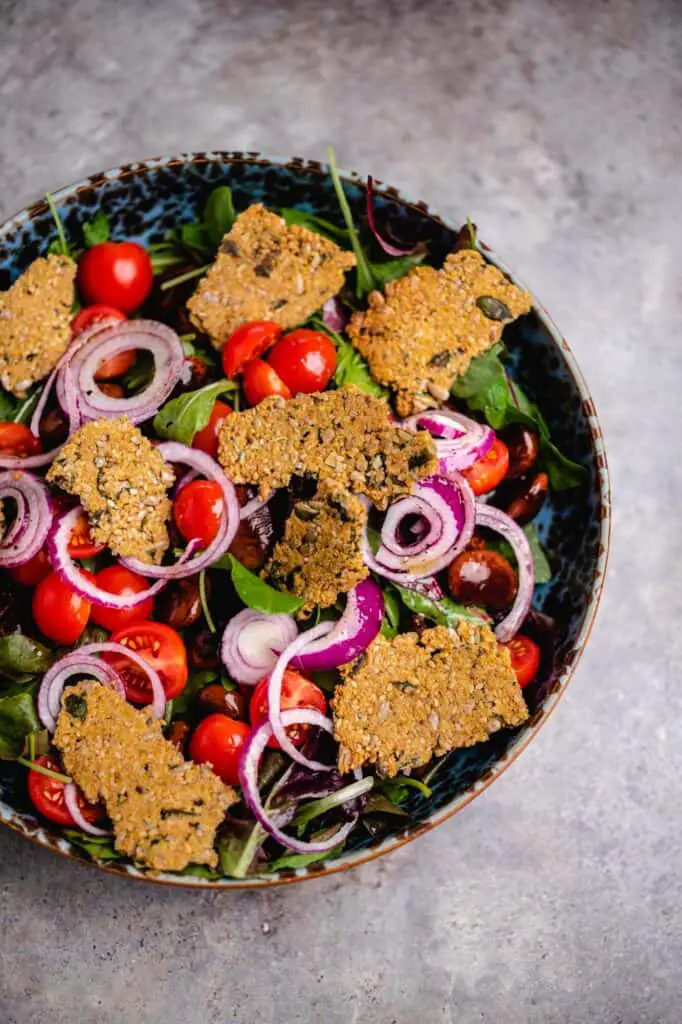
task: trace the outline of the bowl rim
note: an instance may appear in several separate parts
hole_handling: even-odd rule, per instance
[[[89,859],[50,835],[31,834],[14,821],[0,819],[1,823],[24,838],[65,858],[110,874],[143,882],[187,889],[245,890],[294,884],[343,872],[384,856],[426,834],[457,814],[490,786],[511,766],[534,739],[552,714],[574,676],[582,654],[592,632],[603,593],[610,552],[611,534],[611,495],[609,471],[602,430],[595,404],[582,372],[568,343],[552,318],[536,296],[489,246],[478,240],[487,258],[504,272],[515,285],[532,293],[534,310],[560,353],[577,388],[587,421],[596,478],[600,521],[596,563],[585,611],[576,639],[563,665],[554,676],[560,686],[546,699],[540,719],[526,728],[488,771],[460,794],[405,835],[385,837],[376,847],[343,854],[338,861],[326,862],[273,875],[239,879],[224,878],[214,879],[163,872],[146,871],[129,864],[108,864]],[[217,163],[241,163],[265,166],[280,166],[286,169],[327,176],[329,166],[321,161],[267,156],[253,151],[215,151],[181,152],[174,156],[158,156],[121,165],[61,187],[50,194],[58,203],[116,180],[125,180],[158,168]],[[415,201],[394,187],[373,179],[374,193],[400,203],[450,230],[455,230],[423,201]],[[0,224],[0,241],[26,222],[48,209],[45,200],[40,198],[24,207]],[[347,183],[366,189],[366,180],[356,172],[342,170],[339,175]]]

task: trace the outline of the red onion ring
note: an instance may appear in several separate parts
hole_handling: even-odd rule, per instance
[[[348,321],[348,317],[345,312],[344,308],[336,297],[332,297],[325,302],[322,307],[322,319],[325,324],[334,331],[339,332],[343,331]]]
[[[376,228],[373,209],[373,180],[370,175],[368,179],[366,193],[366,209],[368,224],[371,231],[383,251],[392,256],[401,256],[413,254],[417,249],[418,245],[407,247],[404,246],[400,247],[390,243],[383,239]]]
[[[96,826],[88,821],[81,812],[78,801],[79,791],[78,787],[72,782],[64,785],[64,795],[65,805],[74,820],[75,824],[83,831],[89,834],[102,837],[110,835],[111,833]]]
[[[301,634],[282,650],[270,675],[267,691],[269,721],[272,731],[282,750],[294,761],[314,771],[329,771],[333,767],[307,758],[294,746],[286,732],[283,722],[283,713],[281,709],[281,694],[284,672],[291,660],[298,655],[309,645],[330,633],[334,627],[334,622],[325,621]]]
[[[166,705],[166,697],[164,687],[158,672],[139,654],[122,644],[109,641],[96,643],[82,646],[79,651],[91,654],[103,653],[126,657],[131,661],[147,675],[152,691],[151,707],[155,717],[160,719],[164,716]],[[109,664],[106,658],[104,664]]]
[[[37,696],[37,713],[44,727],[51,733],[55,731],[58,715],[61,709],[61,697],[67,681],[71,676],[87,674],[101,683],[110,687],[121,696],[125,698],[125,690],[118,674],[113,668],[93,655],[93,648],[99,648],[99,645],[91,644],[83,647],[65,656],[49,668],[43,677]]]
[[[46,541],[52,522],[52,510],[48,490],[43,482],[29,473],[16,470],[0,472],[0,501],[10,498],[16,503],[16,515],[14,521],[0,542],[0,568],[13,568],[24,564],[36,555]]]
[[[298,629],[294,620],[290,615],[282,614],[269,615],[246,607],[230,620],[224,632],[221,644],[221,659],[231,677],[237,682],[247,685],[255,685],[268,674],[276,663],[280,652],[290,644],[298,635]]]
[[[159,445],[157,450],[167,462],[184,464],[195,470],[202,476],[217,483],[221,490],[224,504],[224,508],[217,533],[210,545],[196,555],[170,566],[148,564],[136,558],[124,558],[120,561],[128,568],[145,576],[167,581],[180,579],[196,574],[209,567],[227,551],[233,540],[240,522],[240,507],[234,486],[216,461],[206,453],[177,442],[166,442]]]
[[[515,521],[502,511],[489,505],[476,503],[476,524],[498,532],[509,542],[513,549],[517,564],[518,582],[517,595],[511,609],[505,618],[496,626],[494,631],[499,641],[505,643],[512,639],[524,621],[531,605],[535,580],[535,574],[533,556],[525,534]]]
[[[348,594],[346,607],[340,619],[335,622],[332,629],[324,638],[310,643],[305,650],[292,660],[292,664],[304,671],[326,671],[351,662],[367,648],[379,633],[384,613],[384,601],[381,589],[372,579],[366,579],[355,586]]]
[[[131,609],[137,607],[149,598],[156,596],[168,584],[165,579],[159,580],[150,587],[135,594],[121,595],[108,592],[93,583],[76,565],[68,551],[68,546],[73,528],[83,511],[82,506],[77,506],[56,518],[48,539],[48,553],[53,566],[63,580],[80,596],[97,605],[115,609]],[[189,557],[185,551],[183,558]]]
[[[434,439],[441,472],[446,473],[467,468],[489,451],[495,439],[495,432],[486,424],[482,424],[460,413],[446,409],[425,411],[410,417],[401,422],[400,426],[411,431],[423,429],[430,433]]]
[[[244,745],[239,767],[239,780],[245,800],[251,812],[265,831],[286,848],[299,853],[322,853],[334,848],[346,838],[356,824],[357,815],[350,821],[343,824],[330,838],[316,841],[303,841],[286,834],[267,812],[263,806],[258,788],[258,773],[261,760],[273,731],[271,722],[265,721],[251,733]],[[314,709],[302,708],[281,712],[282,728],[300,724],[313,725],[332,734],[333,726],[329,719]],[[334,766],[323,766],[328,770]]]

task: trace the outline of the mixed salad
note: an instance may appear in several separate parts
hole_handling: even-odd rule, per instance
[[[550,490],[581,485],[585,470],[557,451],[542,415],[505,369],[504,326],[531,309],[531,299],[485,259],[469,222],[441,268],[432,265],[427,245],[404,245],[368,186],[366,216],[355,224],[332,156],[329,167],[339,203],[339,220],[327,221],[300,209],[235,208],[230,187],[212,191],[200,222],[182,224],[146,248],[134,241],[110,239],[105,208],[68,239],[53,203],[56,238],[0,299],[0,758],[17,763],[37,816],[61,826],[67,839],[98,861],[128,858],[149,869],[237,877],[307,865],[337,855],[357,829],[378,837],[410,818],[415,794],[429,796],[431,781],[451,752],[523,722],[528,713],[523,694],[551,653],[551,623],[531,607],[534,585],[549,581],[552,566],[532,523]]]

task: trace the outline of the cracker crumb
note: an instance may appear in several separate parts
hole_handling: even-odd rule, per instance
[[[390,640],[379,635],[361,657],[341,670],[343,681],[333,695],[334,735],[340,745],[338,767],[342,774],[370,763],[387,776],[428,763],[432,757],[481,742],[500,727],[520,725],[529,714],[512,668],[509,652],[499,645],[490,627],[463,622],[454,630],[436,626],[421,633],[404,633]]]
[[[351,341],[367,361],[373,378],[395,392],[398,415],[405,416],[432,407],[434,397],[439,401],[445,400],[456,377],[465,372],[472,358],[483,353],[500,339],[504,324],[529,311],[532,303],[531,296],[512,285],[497,268],[486,262],[478,251],[464,250],[448,256],[441,271],[427,266],[415,267],[403,277],[387,284],[384,295],[374,292],[368,298],[369,310],[354,313],[346,331]],[[494,299],[506,306],[509,316],[503,320],[489,319],[476,302],[483,298]]]

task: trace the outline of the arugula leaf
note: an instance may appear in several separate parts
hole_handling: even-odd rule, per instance
[[[334,382],[338,388],[348,385],[352,385],[365,392],[381,398],[387,398],[391,392],[373,380],[366,362],[351,342],[328,326],[323,320],[317,317],[311,317],[310,322],[311,326],[327,334],[337,347],[337,365],[334,377]]]
[[[383,287],[389,282],[405,275],[408,271],[422,263],[426,255],[425,251],[420,251],[380,262],[370,262],[370,266],[372,274],[378,286]]]
[[[548,475],[550,487],[555,490],[565,490],[580,486],[586,481],[587,471],[583,465],[579,464],[563,455],[552,441],[548,437],[541,440],[542,460]]]
[[[212,191],[205,206],[203,217],[205,227],[213,247],[217,248],[232,226],[236,217],[231,188],[227,186],[219,186]]]
[[[294,208],[283,208],[279,211],[287,225],[297,225],[322,235],[344,246],[349,244],[350,238],[348,230],[314,214]]]
[[[367,257],[360,241],[359,234],[354,224],[352,215],[346,194],[338,172],[333,149],[330,145],[327,152],[329,167],[333,185],[347,229],[351,246],[356,258],[356,297],[361,300],[370,292],[377,289],[378,284],[373,273],[372,267]]]
[[[462,620],[480,624],[490,621],[486,613],[475,607],[466,607],[457,603],[445,596],[437,602],[415,591],[396,584],[395,588],[399,594],[402,602],[409,610],[430,619],[438,625],[452,627]]]
[[[529,522],[523,529],[529,544],[533,558],[536,584],[544,584],[550,582],[553,574],[550,563],[534,524]],[[487,542],[487,546],[503,555],[513,564],[515,564],[515,558],[513,549],[507,541],[494,539]]]
[[[388,639],[394,638],[398,632],[400,616],[400,598],[395,590],[392,586],[388,585],[382,588],[384,603],[384,616],[380,631],[382,635]]]
[[[190,445],[195,435],[207,425],[216,400],[219,395],[236,390],[237,385],[234,381],[222,380],[170,400],[158,411],[154,418],[153,424],[155,432],[163,438]]]
[[[24,748],[27,738],[31,733],[38,732],[41,728],[41,724],[37,716],[35,704],[35,686],[19,689],[15,688],[16,692],[10,692],[0,697],[0,759],[8,759],[12,760],[20,756]]]
[[[12,677],[41,674],[46,671],[53,659],[53,653],[46,647],[40,643],[20,633],[15,633],[0,638],[0,674]]]
[[[264,870],[268,872],[274,872],[286,869],[293,869],[305,867],[315,863],[321,862],[331,857],[340,852],[342,848],[342,844],[337,847],[322,853],[297,854],[293,853],[286,854],[269,863],[265,866]]]
[[[98,244],[108,241],[110,232],[108,217],[101,208],[96,214],[92,222],[85,222],[82,226],[83,239],[86,248],[90,248]]]
[[[198,250],[203,257],[211,252],[212,242],[211,238],[205,225],[198,222],[183,224],[180,228],[180,239],[184,246]]]
[[[210,568],[226,570],[231,573],[232,582],[239,597],[245,605],[267,614],[292,614],[299,610],[305,602],[303,600],[282,592],[272,587],[263,580],[244,567],[233,555],[226,553]]]

